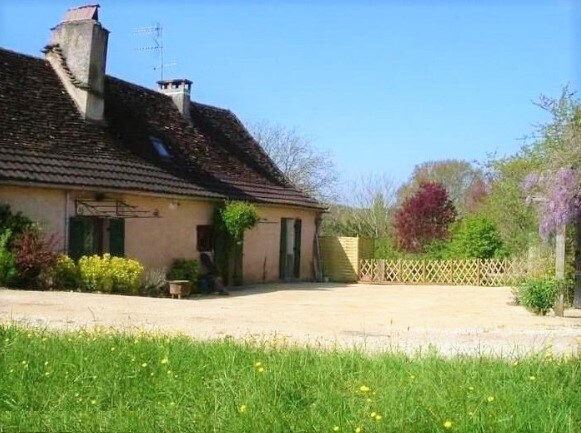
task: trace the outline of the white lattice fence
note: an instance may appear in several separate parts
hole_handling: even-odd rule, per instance
[[[516,258],[515,259],[455,260],[379,260],[373,259],[361,260],[359,280],[371,282],[418,284],[476,285],[489,286],[497,286],[512,285],[520,279],[535,272],[541,263],[551,259],[536,260],[534,263],[526,259]]]

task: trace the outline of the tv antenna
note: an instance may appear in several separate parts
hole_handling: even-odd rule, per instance
[[[164,73],[164,68],[167,67],[175,66],[176,62],[164,64],[163,28],[160,23],[156,23],[154,26],[142,27],[135,30],[134,33],[139,36],[147,36],[151,38],[151,45],[136,48],[137,51],[150,51],[156,53],[158,56],[158,61],[157,65],[153,67],[153,71],[160,71],[160,81],[163,81]]]

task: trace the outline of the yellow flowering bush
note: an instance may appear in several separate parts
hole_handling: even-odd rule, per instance
[[[139,288],[144,269],[142,265],[136,260],[118,257],[112,257],[109,253],[102,256],[97,255],[89,256],[84,256],[80,258],[78,263],[81,281],[83,289],[89,291],[100,291],[108,293],[123,293],[134,294],[138,293]]]
[[[117,257],[113,257],[110,262],[110,266],[109,270],[111,275],[113,290],[123,293],[137,294],[138,292],[142,276],[145,268],[136,260],[132,259]]]
[[[60,254],[52,268],[50,269],[49,274],[52,280],[52,287],[58,290],[64,289],[67,290],[74,290],[79,288],[80,282],[80,278],[79,271],[74,261],[68,255]]]

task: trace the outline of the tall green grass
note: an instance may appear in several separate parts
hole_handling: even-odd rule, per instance
[[[577,433],[581,431],[581,383],[579,359],[555,359],[549,354],[513,361],[482,357],[446,359],[433,355],[412,358],[399,354],[388,354],[371,357],[356,351],[327,352],[313,349],[281,348],[274,344],[239,343],[229,340],[214,342],[198,342],[185,337],[84,331],[69,333],[57,333],[0,325],[0,432],[36,431],[41,432],[334,432],[558,432]]]

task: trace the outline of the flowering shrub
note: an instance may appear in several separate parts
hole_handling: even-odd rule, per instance
[[[79,288],[80,284],[80,279],[79,270],[73,260],[66,255],[61,255],[57,258],[56,262],[50,271],[50,276],[52,279],[52,287],[58,289],[74,290]]]
[[[108,293],[120,293],[137,294],[144,269],[142,265],[136,260],[117,257],[111,257],[109,253],[102,256],[97,255],[89,256],[84,256],[80,258],[78,263],[82,289],[88,291],[100,291]]]
[[[110,261],[109,271],[111,276],[112,288],[114,292],[133,294],[137,294],[141,283],[142,276],[145,268],[136,260],[118,257],[113,257]]]

